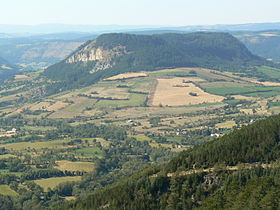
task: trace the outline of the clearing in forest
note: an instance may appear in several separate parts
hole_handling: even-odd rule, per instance
[[[235,121],[233,120],[228,120],[230,121],[220,122],[222,123],[218,123],[214,126],[217,128],[221,128],[230,129],[237,125]]]
[[[68,176],[66,177],[56,177],[48,178],[44,179],[34,180],[35,183],[39,185],[43,188],[46,193],[50,187],[51,190],[52,189],[59,185],[59,184],[67,182],[72,182],[79,181],[81,180],[81,176]]]
[[[174,78],[170,79],[157,79],[157,85],[155,90],[152,96],[151,103],[152,106],[160,106],[158,105],[167,106],[177,106],[192,105],[196,105],[206,103],[214,103],[223,101],[224,97],[211,94],[205,92],[190,81],[192,81],[192,78]]]
[[[7,185],[0,185],[0,195],[10,196],[14,196],[19,195]]]

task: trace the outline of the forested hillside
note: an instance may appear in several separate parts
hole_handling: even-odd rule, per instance
[[[279,142],[280,120],[280,114],[257,122],[216,140],[197,147],[187,152],[182,153],[176,158],[171,161],[167,167],[163,168],[148,168],[136,174],[102,190],[97,191],[85,199],[80,199],[65,206],[64,209],[172,209],[191,209],[195,208],[204,209],[242,209],[246,208],[253,209],[279,209],[279,183],[280,179],[279,174],[279,165],[278,161],[280,154]],[[191,169],[190,173],[186,172]]]
[[[16,68],[7,61],[4,59],[0,57],[0,81],[1,81],[7,78],[12,75],[17,73],[17,72]]]
[[[28,70],[36,70],[48,67],[49,66],[64,59],[78,47],[88,39],[90,38],[92,39],[96,37],[96,36],[86,33],[59,33],[57,34],[47,34],[24,36],[24,35],[17,37],[0,37],[0,56],[12,64],[17,65],[19,69],[27,71]],[[86,36],[86,38],[83,37]]]
[[[58,80],[61,82],[56,84],[60,89],[64,89],[91,84],[103,78],[125,72],[130,72],[144,70],[152,70],[165,68],[184,67],[202,67],[226,71],[242,72],[252,70],[248,67],[265,64],[265,60],[250,53],[246,47],[239,41],[229,34],[225,33],[200,33],[178,34],[142,35],[122,34],[104,34],[98,37],[96,40],[87,42],[65,60],[50,67],[43,74],[50,79]]]
[[[280,60],[280,32],[276,30],[272,31],[267,31],[244,33],[238,33],[234,35],[247,46],[250,51],[259,56],[269,59],[273,60],[275,62],[279,62]]]

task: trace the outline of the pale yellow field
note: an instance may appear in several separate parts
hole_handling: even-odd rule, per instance
[[[54,167],[62,171],[68,170],[66,171],[79,171],[92,172],[94,170],[95,166],[95,164],[91,162],[75,162],[64,160],[60,161],[56,161],[56,164],[59,165]]]
[[[53,104],[47,107],[46,110],[51,111],[56,111],[63,108],[67,107],[67,106],[70,104],[65,102],[59,101],[58,101]]]
[[[211,94],[205,92],[194,84],[192,83],[184,83],[183,80],[192,80],[189,78],[174,78],[172,79],[157,79],[158,83],[155,91],[151,100],[151,106],[158,106],[160,105],[165,106],[173,106],[194,105],[206,103],[212,103],[224,101],[224,97]],[[189,95],[192,93],[198,94],[196,96]]]
[[[74,196],[68,196],[63,198],[68,201],[72,201],[78,199]]]
[[[41,110],[44,110],[51,105],[51,102],[47,101],[43,101],[45,102],[40,102],[32,105],[28,108],[32,111]]]
[[[70,176],[66,177],[56,177],[43,179],[35,180],[34,182],[39,185],[43,188],[45,192],[50,188],[51,189],[55,188],[57,186],[62,183],[66,182],[70,182],[79,181],[81,180],[81,176]]]
[[[214,126],[217,128],[228,128],[228,129],[232,128],[237,125],[235,121],[231,120],[229,121],[224,122],[220,123],[218,123]]]
[[[17,80],[30,80],[31,78],[25,75],[15,75],[14,79]]]
[[[140,73],[129,73],[121,74],[111,77],[110,77],[106,79],[103,80],[112,80],[110,81],[115,80],[126,79],[133,78],[142,77],[146,77],[147,75],[148,74],[144,73],[138,72]]]
[[[275,37],[280,36],[278,34],[270,33],[263,33],[260,35],[267,37]]]
[[[252,81],[255,83],[260,84],[266,86],[280,86],[280,83],[274,82],[266,82]]]
[[[269,111],[273,114],[279,114],[280,112],[280,106],[274,106],[270,108]]]
[[[33,149],[53,148],[61,148],[65,147],[63,145],[64,142],[68,142],[70,140],[66,139],[64,139],[62,140],[45,141],[39,142],[22,142],[6,144],[2,144],[1,143],[0,148],[4,148],[3,147],[9,150],[18,150]]]
[[[254,114],[253,109],[240,109],[240,112],[242,112],[248,115],[250,115]]]

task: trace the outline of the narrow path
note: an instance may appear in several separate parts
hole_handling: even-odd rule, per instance
[[[212,168],[202,169],[193,169],[185,171],[176,172],[172,173],[167,173],[167,177],[182,176],[184,176],[197,173],[209,173],[219,169],[213,167]],[[246,164],[238,166],[227,166],[224,168],[220,168],[223,170],[231,171],[235,171],[243,169],[250,169],[254,167],[259,166],[263,168],[271,168],[274,166],[271,164],[264,164],[255,163],[251,164]],[[158,174],[155,174],[150,177],[154,178],[158,176]]]

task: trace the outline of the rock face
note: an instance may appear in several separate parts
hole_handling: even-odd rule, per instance
[[[72,55],[66,59],[66,63],[71,64],[79,62],[87,63],[92,61],[96,62],[96,64],[94,68],[90,71],[90,73],[94,73],[100,70],[104,70],[109,68],[113,66],[115,64],[114,60],[118,57],[123,56],[121,55],[127,54],[126,48],[125,47],[120,45],[110,49],[105,49],[102,47],[95,47],[96,41],[92,41],[92,42]]]

